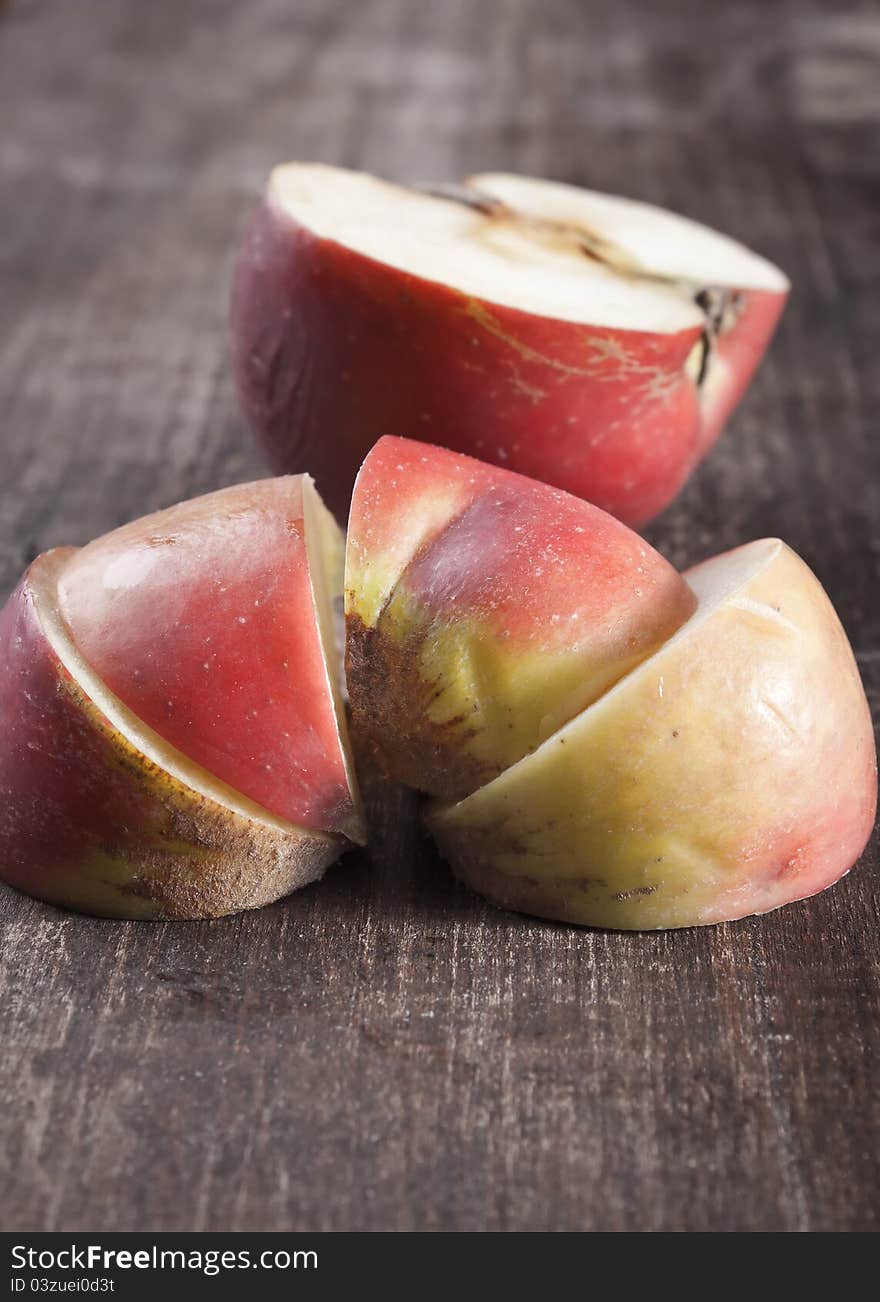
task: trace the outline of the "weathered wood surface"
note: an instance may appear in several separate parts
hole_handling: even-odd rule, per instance
[[[720,447],[651,536],[679,564],[767,532],[785,536],[820,574],[847,624],[873,701],[880,692],[880,491],[876,431],[880,395],[877,236],[880,18],[874,6],[816,1],[652,4],[647,0],[501,0],[428,4],[418,0],[217,0],[213,3],[17,0],[0,17],[0,576],[4,593],[38,549],[83,540],[140,512],[262,471],[236,413],[226,365],[225,304],[231,253],[247,209],[272,161],[297,156],[364,166],[406,179],[442,178],[491,167],[535,172],[658,200],[740,235],[788,269],[797,290],[772,354]],[[458,889],[395,803],[379,811],[376,848],[341,863],[322,885],[257,914],[205,925],[118,925],[68,915],[1,891],[0,1225],[4,1228],[139,1229],[865,1229],[879,1226],[877,1037],[880,999],[876,849],[830,894],[769,917],[703,931],[637,936],[564,929],[493,911]]]

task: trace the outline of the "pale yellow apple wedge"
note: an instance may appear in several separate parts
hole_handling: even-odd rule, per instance
[[[876,762],[869,710],[849,644],[828,598],[806,565],[781,542],[765,539],[699,565],[687,575],[700,603],[694,616],[664,647],[530,755],[460,803],[433,809],[429,824],[459,878],[500,905],[551,918],[606,927],[636,929],[699,925],[760,913],[818,892],[838,879],[856,861],[871,831],[876,807]]]

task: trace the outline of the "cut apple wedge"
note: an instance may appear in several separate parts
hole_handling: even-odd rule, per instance
[[[307,477],[287,477],[230,487],[140,519],[89,544],[72,556],[59,578],[59,604],[78,648],[107,685],[138,717],[195,762],[276,815],[298,824],[358,837],[361,827],[339,701],[334,698],[331,595],[341,568],[342,542],[336,527],[321,533],[324,509]]]
[[[307,480],[289,479],[237,486],[137,521],[81,549],[49,552],[34,563],[0,615],[0,878],[41,899],[87,911],[124,917],[210,917],[268,903],[319,877],[350,843],[365,837],[339,689],[340,659],[332,638],[332,601],[340,590],[342,546],[339,534]]]
[[[346,577],[347,670],[353,726],[391,777],[445,799],[465,796],[533,750],[666,641],[691,616],[697,601],[687,583],[658,553],[623,524],[588,503],[543,484],[448,451],[403,439],[382,438],[368,456],[356,482],[348,531]]]
[[[789,291],[786,277],[763,258],[698,224],[647,205],[529,178],[488,174],[434,194],[408,189],[366,175],[318,165],[290,164],[276,168],[241,248],[232,291],[234,365],[244,410],[276,470],[311,469],[328,504],[343,519],[359,463],[383,433],[420,437],[516,470],[590,500],[629,523],[642,523],[666,506],[718,434],[765,350]]]
[[[663,647],[530,755],[460,803],[434,809],[429,823],[456,873],[471,886],[503,906],[570,922],[631,929],[691,926],[760,913],[818,892],[838,879],[857,859],[871,831],[876,807],[876,763],[870,714],[851,650],[828,597],[804,563],[780,541],[756,542],[700,565],[686,575],[699,601],[694,615]]]

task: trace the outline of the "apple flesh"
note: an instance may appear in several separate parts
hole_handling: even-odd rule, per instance
[[[311,470],[323,497],[341,520],[345,515],[359,464],[383,433],[423,438],[542,480],[595,503],[631,525],[645,522],[667,506],[716,437],[746,386],[768,343],[787,296],[789,282],[773,265],[706,227],[644,204],[521,177],[482,175],[444,196],[421,193],[342,169],[292,163],[276,168],[243,241],[234,276],[232,307],[234,369],[244,412],[276,471]]]
[[[330,629],[333,597],[341,588],[341,545],[337,530],[305,481],[280,481],[230,489],[136,522],[82,550],[60,549],[37,558],[0,614],[0,878],[31,895],[67,907],[117,917],[212,917],[268,903],[318,878],[352,841],[365,839],[337,682],[340,668]],[[289,794],[273,775],[284,764]]]
[[[663,558],[623,524],[588,503],[543,484],[436,447],[391,437],[380,440],[366,458],[356,483],[348,531],[346,569],[347,672],[354,729],[391,776],[408,785],[447,799],[465,796],[522,758],[660,647],[691,615],[697,602],[689,586]]]
[[[629,929],[691,926],[761,913],[816,893],[836,881],[857,860],[871,831],[876,808],[876,762],[870,713],[849,644],[827,596],[803,562],[779,541],[756,542],[700,565],[686,575],[699,601],[695,614],[665,645],[537,750],[461,802],[434,809],[428,821],[460,879],[503,906],[574,923]]]

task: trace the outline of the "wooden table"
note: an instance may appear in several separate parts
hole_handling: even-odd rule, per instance
[[[666,203],[741,237],[788,270],[797,289],[771,354],[721,445],[650,536],[678,565],[768,532],[785,537],[819,573],[849,630],[871,698],[880,694],[877,245],[878,9],[849,0],[742,0],[726,5],[618,0],[344,0],[12,2],[0,18],[0,583],[5,593],[33,554],[56,543],[78,543],[150,508],[263,472],[236,411],[227,368],[226,299],[232,251],[251,201],[274,160],[313,157],[418,180],[495,167],[544,174]],[[494,911],[457,887],[415,828],[404,798],[374,807],[375,847],[344,860],[321,885],[261,912],[208,924],[122,925],[67,914],[1,891],[0,1225],[7,1229],[867,1229],[879,1226],[877,1037],[880,995],[876,849],[832,892],[769,917],[683,933],[624,935],[569,929]]]

